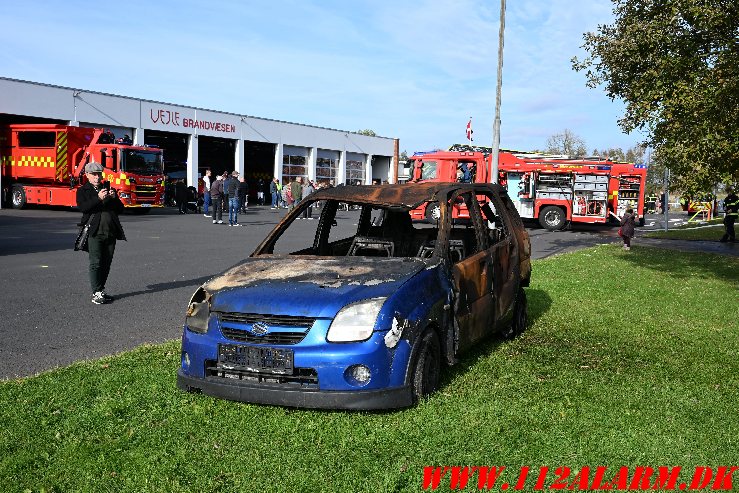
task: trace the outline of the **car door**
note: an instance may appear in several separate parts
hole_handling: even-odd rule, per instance
[[[466,204],[469,211],[470,218],[452,218],[447,213],[449,250],[454,294],[453,310],[455,325],[456,351],[464,351],[492,330],[495,307],[492,294],[493,278],[493,269],[492,258],[488,249],[479,208],[472,193],[454,194],[448,203],[455,204],[457,196],[461,196]]]
[[[519,261],[518,242],[514,235],[515,225],[503,199],[496,193],[488,190],[485,194],[486,200],[480,202],[480,207],[485,227],[488,244],[487,248],[491,259],[492,281],[491,294],[494,299],[495,311],[492,319],[496,325],[505,319],[510,310],[513,306],[519,283]]]

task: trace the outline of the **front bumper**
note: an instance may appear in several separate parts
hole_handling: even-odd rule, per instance
[[[250,385],[243,382],[231,382],[211,377],[201,378],[188,376],[180,369],[177,376],[177,386],[182,390],[190,392],[200,392],[212,396],[237,401],[260,404],[294,407],[325,409],[370,410],[389,409],[407,407],[413,405],[413,394],[410,386],[381,389],[341,391],[322,391],[314,389],[286,389],[282,387],[273,387],[262,385]]]

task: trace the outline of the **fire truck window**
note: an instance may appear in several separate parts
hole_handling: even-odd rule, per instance
[[[56,132],[27,131],[18,133],[18,143],[19,147],[47,148],[51,148],[55,147],[56,139]]]
[[[435,161],[422,161],[421,170],[421,180],[431,180],[437,178],[437,173],[438,163]]]

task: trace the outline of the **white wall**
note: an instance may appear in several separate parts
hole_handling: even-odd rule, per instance
[[[368,162],[368,157],[392,157],[394,148],[393,138],[372,137],[344,131],[183,106],[31,82],[0,78],[0,113],[63,120],[75,124],[81,122],[108,127],[131,128],[131,137],[138,139],[144,129],[159,130],[191,135],[190,157],[188,161],[188,181],[191,186],[197,179],[197,152],[192,152],[194,141],[201,135],[219,137],[240,141],[247,140],[277,144],[275,160],[275,170],[281,172],[282,158],[281,145],[305,148],[311,164],[310,176],[315,176],[315,163],[317,155],[324,150],[336,153],[340,158],[342,175],[347,152],[353,156],[361,155],[364,162]],[[367,174],[368,180],[376,174],[370,170]],[[310,153],[310,149],[319,149],[318,153]],[[236,148],[243,150],[243,143]]]

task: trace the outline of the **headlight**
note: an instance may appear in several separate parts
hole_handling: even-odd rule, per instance
[[[331,324],[327,336],[328,342],[350,342],[367,340],[371,335],[378,315],[386,299],[387,298],[376,298],[358,302],[348,305],[341,309]]]
[[[208,326],[208,322],[210,311],[210,303],[211,295],[201,286],[192,296],[188,305],[185,322],[188,329],[194,332],[203,333],[207,332]]]

